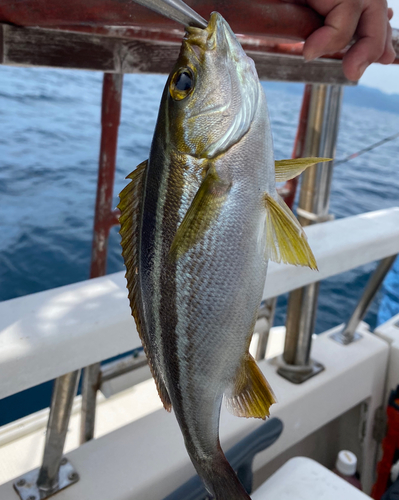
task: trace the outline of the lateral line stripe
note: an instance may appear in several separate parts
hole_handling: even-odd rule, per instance
[[[181,366],[178,354],[178,346],[179,340],[177,332],[178,319],[177,304],[177,263],[173,260],[169,258],[169,251],[180,220],[179,213],[182,202],[184,190],[184,165],[178,161],[174,162],[172,157],[171,162],[171,170],[168,180],[168,185],[164,207],[163,220],[163,227],[167,227],[168,231],[164,233],[162,244],[163,247],[161,265],[161,288],[160,317],[163,319],[162,324],[162,343],[165,357],[168,361],[168,368],[169,376],[174,378],[174,394],[173,401],[174,405],[179,407],[180,415],[183,415],[183,396],[181,390]],[[182,421],[181,425],[186,425]]]

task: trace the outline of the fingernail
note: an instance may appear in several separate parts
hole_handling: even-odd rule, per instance
[[[313,61],[324,54],[322,50],[321,52],[319,47],[307,47],[305,43],[305,46],[303,50],[303,56],[305,60],[305,62]]]
[[[359,80],[369,65],[369,63],[368,62],[364,62],[358,66],[358,78]]]
[[[314,60],[321,56],[323,54],[318,51],[312,50],[304,50],[303,55],[305,62],[309,62]]]

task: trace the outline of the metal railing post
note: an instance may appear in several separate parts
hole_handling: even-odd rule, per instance
[[[277,302],[277,298],[275,297],[264,302],[261,306],[258,317],[266,322],[263,328],[258,331],[259,337],[255,359],[260,360],[265,358],[270,330],[273,326]],[[312,85],[306,84],[304,90],[298,126],[292,154],[292,158],[298,158],[304,156],[304,152],[308,119],[309,115],[310,102]],[[285,185],[277,190],[288,206],[292,209],[295,197],[298,181],[298,177],[286,181]]]
[[[43,500],[79,480],[79,476],[71,464],[63,454],[64,446],[74,399],[79,381],[80,369],[57,378],[54,383],[48,423],[42,464],[40,468],[29,472],[14,482],[14,487],[22,500]]]
[[[80,369],[62,376],[55,380],[54,385],[46,437],[43,459],[37,482],[39,489],[48,492],[52,491],[58,487],[58,472],[61,464],[63,451],[70,417],[74,398],[76,394],[80,373]]]
[[[272,328],[274,319],[277,300],[275,297],[262,302],[261,307],[260,307],[257,321],[262,320],[263,324],[264,322],[263,328],[255,330],[258,333],[259,337],[256,349],[255,360],[261,360],[265,358],[269,336],[270,330]]]
[[[90,278],[106,275],[106,263],[109,232],[112,226],[118,223],[118,216],[112,209],[114,178],[115,174],[117,150],[118,132],[120,122],[123,78],[123,74],[104,73],[103,82],[101,128],[102,128],[96,201]],[[82,407],[80,437],[81,444],[93,439],[94,435],[96,404],[96,397],[100,372],[100,363],[96,363],[85,368],[83,375],[82,398]]]
[[[331,338],[341,344],[347,345],[361,338],[363,336],[355,331],[366,313],[381,285],[383,281],[393,264],[397,256],[398,255],[394,255],[381,260],[379,264],[367,283],[363,293],[349,320],[341,331],[331,335]]]
[[[95,363],[84,368],[82,382],[82,401],[80,427],[80,444],[82,444],[93,439],[94,435],[97,391],[98,391],[100,384],[100,379],[101,363]]]
[[[284,366],[279,368],[278,373],[294,383],[301,383],[322,370],[322,365],[310,360],[311,338],[314,331],[319,287],[319,283],[314,283],[306,287],[295,290],[290,294],[287,311],[286,332],[286,338],[283,358]],[[334,85],[330,86],[316,84],[312,87],[304,156],[317,156],[334,158],[335,153],[343,91],[343,87]],[[328,213],[333,166],[328,163],[316,165],[307,169],[303,175],[298,210],[298,218],[303,226],[333,219]]]

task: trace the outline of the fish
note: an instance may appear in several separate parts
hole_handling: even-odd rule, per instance
[[[209,492],[218,500],[241,500],[250,498],[225,457],[219,441],[219,419],[223,398],[229,411],[238,416],[265,419],[275,399],[273,392],[249,351],[250,344],[265,283],[268,260],[316,268],[316,262],[301,226],[277,192],[275,183],[296,176],[309,165],[321,160],[317,158],[274,161],[272,137],[265,96],[253,61],[245,53],[228,24],[219,13],[213,12],[206,29],[187,27],[179,56],[165,86],[148,160],[143,162],[127,177],[130,181],[120,194],[120,231],[130,305],[159,395],[167,412],[173,410],[181,430],[190,459]]]

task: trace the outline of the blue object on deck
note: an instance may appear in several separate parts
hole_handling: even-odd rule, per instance
[[[272,445],[279,437],[283,429],[283,424],[281,420],[277,418],[272,418],[232,447],[226,454],[226,457],[233,468],[237,472],[237,476],[248,493],[252,493],[252,487],[253,477],[252,466],[255,455]],[[176,490],[166,497],[164,500],[205,500],[211,498],[198,475],[193,477]]]
[[[392,317],[399,313],[399,256],[395,261],[391,269],[383,282],[382,289],[383,296],[379,308],[377,320],[377,326],[387,321]]]
[[[391,486],[381,498],[381,500],[399,500],[399,478],[395,483],[391,485]]]

